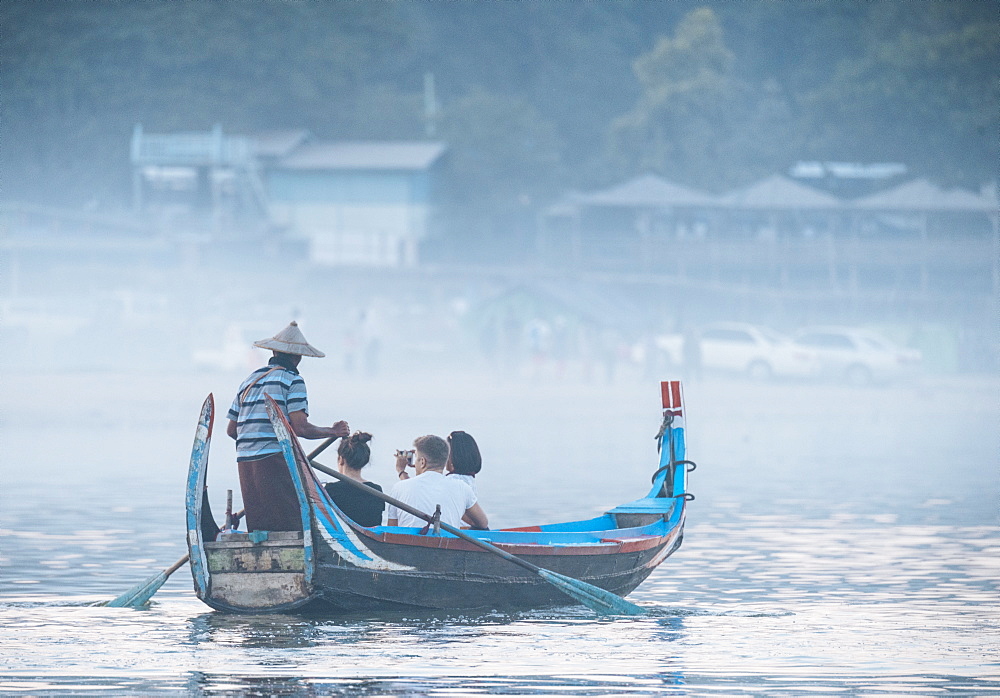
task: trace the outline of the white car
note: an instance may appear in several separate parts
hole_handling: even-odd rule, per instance
[[[787,337],[767,328],[744,323],[716,323],[703,327],[700,332],[701,365],[705,368],[742,373],[756,380],[766,380],[772,377],[809,377],[816,373],[819,366],[816,352],[796,344]]]
[[[810,327],[798,331],[792,338],[800,346],[816,352],[820,361],[822,374],[844,380],[853,385],[864,385],[874,382],[884,382],[915,374],[922,363],[922,355],[918,350],[902,347],[874,331],[849,327]]]

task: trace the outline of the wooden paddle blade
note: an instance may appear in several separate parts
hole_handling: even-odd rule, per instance
[[[168,577],[167,571],[162,571],[153,577],[133,587],[116,598],[104,603],[96,604],[111,607],[141,607],[146,605],[152,597],[166,581]]]
[[[540,568],[538,574],[568,595],[596,612],[607,615],[640,615],[645,613],[644,609],[613,593],[582,581]]]
[[[91,604],[97,606],[122,607],[143,607],[175,571],[188,562],[189,556],[185,554],[169,567],[154,576],[135,586],[111,601]]]

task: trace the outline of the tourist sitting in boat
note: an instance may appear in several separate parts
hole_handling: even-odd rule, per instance
[[[445,440],[438,436],[429,435],[419,437],[414,441],[413,464],[417,475],[411,478],[405,470],[410,464],[408,452],[399,452],[396,457],[396,470],[400,480],[391,489],[389,495],[422,512],[433,514],[437,505],[441,507],[441,521],[456,528],[461,526],[463,519],[475,529],[484,529],[488,528],[488,517],[478,503],[476,495],[472,488],[457,478],[445,476],[444,471],[449,455],[449,447]],[[390,505],[387,509],[387,522],[389,526],[422,527],[426,524],[424,520]]]
[[[482,458],[477,444],[474,438],[466,432],[458,430],[450,433],[447,439],[449,446],[449,456],[446,465],[447,476],[451,477],[466,483],[478,494],[475,477],[480,472],[482,465]]]
[[[362,526],[373,527],[381,524],[384,505],[383,501],[348,483],[339,480],[323,485],[332,500],[343,513]],[[368,464],[370,457],[370,448],[368,444],[372,437],[369,433],[357,431],[348,438],[342,439],[338,448],[338,470],[342,474],[381,492],[382,488],[377,484],[365,480],[361,472],[363,467]]]
[[[273,337],[255,342],[254,346],[272,350],[273,354],[267,365],[254,371],[240,386],[228,414],[227,435],[236,440],[237,458],[247,530],[286,531],[302,530],[300,506],[290,473],[265,408],[265,394],[270,395],[287,417],[296,436],[307,439],[317,439],[348,436],[350,432],[347,421],[339,421],[328,427],[315,426],[308,421],[308,406],[306,386],[296,367],[303,356],[324,357],[324,353],[309,344],[294,321]]]
[[[446,466],[447,476],[464,482],[470,486],[478,499],[478,491],[475,478],[482,466],[482,458],[477,444],[474,438],[466,432],[457,430],[450,433],[447,439],[449,446],[449,457]],[[464,515],[462,521],[470,527],[474,527],[474,523]]]

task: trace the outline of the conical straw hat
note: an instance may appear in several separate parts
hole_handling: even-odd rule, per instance
[[[264,339],[254,342],[254,346],[289,354],[322,358],[326,355],[308,343],[295,321],[292,321],[286,328],[271,338]]]

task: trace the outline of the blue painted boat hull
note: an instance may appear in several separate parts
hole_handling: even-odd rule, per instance
[[[270,534],[268,540],[253,542],[247,534],[233,534],[217,542],[203,542],[205,576],[198,597],[217,610],[242,613],[276,612],[300,608],[356,613],[414,610],[532,609],[573,604],[573,599],[539,576],[443,531],[422,533],[420,529],[382,526],[371,528],[357,526],[332,503],[280,411],[270,413],[300,499],[304,533],[300,540],[289,539],[286,533]],[[678,383],[674,389],[675,406],[664,391],[665,423],[659,438],[659,463],[648,495],[589,520],[505,530],[467,532],[543,568],[624,596],[632,591],[681,545],[689,495],[686,482],[693,465],[685,460],[684,420]],[[285,596],[268,596],[277,585],[273,581],[281,575],[298,575]],[[189,486],[198,486],[198,477],[189,478]]]

